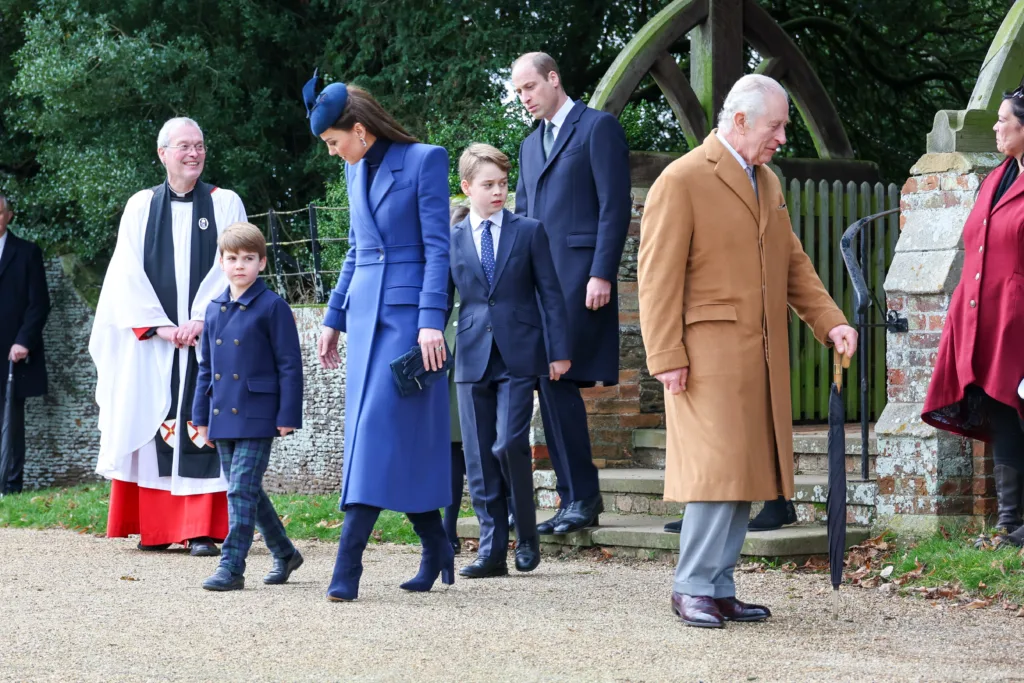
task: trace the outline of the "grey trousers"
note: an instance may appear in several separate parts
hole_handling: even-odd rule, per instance
[[[706,596],[714,598],[735,597],[734,568],[738,561],[747,529],[751,502],[692,502],[686,504],[680,536],[680,552],[673,585],[675,592],[692,596]]]

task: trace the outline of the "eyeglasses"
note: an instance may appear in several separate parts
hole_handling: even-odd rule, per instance
[[[202,143],[191,145],[167,145],[165,149],[177,150],[183,153],[188,153],[193,150],[198,154],[204,154],[207,150],[206,146]]]

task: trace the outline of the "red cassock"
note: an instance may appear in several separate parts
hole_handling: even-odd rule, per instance
[[[228,533],[228,515],[226,493],[222,492],[181,496],[172,495],[170,491],[141,487],[135,483],[116,480],[111,481],[107,536],[113,538],[139,534],[143,545],[182,544],[189,539],[207,537],[222,541]]]
[[[927,394],[922,419],[932,426],[983,441],[991,441],[993,434],[981,402],[965,394],[968,385],[976,385],[989,397],[1014,408],[1023,419],[1024,408],[1016,390],[1024,375],[1024,173],[1017,179],[993,207],[992,200],[1008,165],[1016,161],[1009,159],[984,179],[963,231],[964,263],[960,281],[952,296],[940,343],[935,369]]]

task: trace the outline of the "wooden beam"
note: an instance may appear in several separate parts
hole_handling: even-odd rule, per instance
[[[744,23],[744,0],[715,0],[711,3],[707,20],[690,32],[691,50],[691,66],[690,83],[705,112],[708,127],[713,129],[718,114],[731,87],[744,73],[743,29]]]
[[[701,144],[708,132],[706,116],[699,100],[671,54],[664,52],[657,59],[651,69],[651,75],[662,92],[680,124],[690,150]]]

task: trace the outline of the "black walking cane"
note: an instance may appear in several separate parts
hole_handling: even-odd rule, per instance
[[[846,494],[847,482],[845,466],[845,414],[844,401],[841,395],[843,372],[850,364],[850,357],[834,349],[833,383],[830,392],[828,417],[827,460],[828,465],[827,526],[830,572],[833,589],[833,605],[834,619],[838,619],[839,607],[839,587],[843,579],[844,559],[846,543],[846,528],[847,506]]]
[[[13,404],[13,387],[14,363],[12,359],[9,363],[9,368],[5,396],[5,406],[2,424],[0,431],[0,498],[6,493],[7,483],[13,457],[13,426],[12,422]]]

